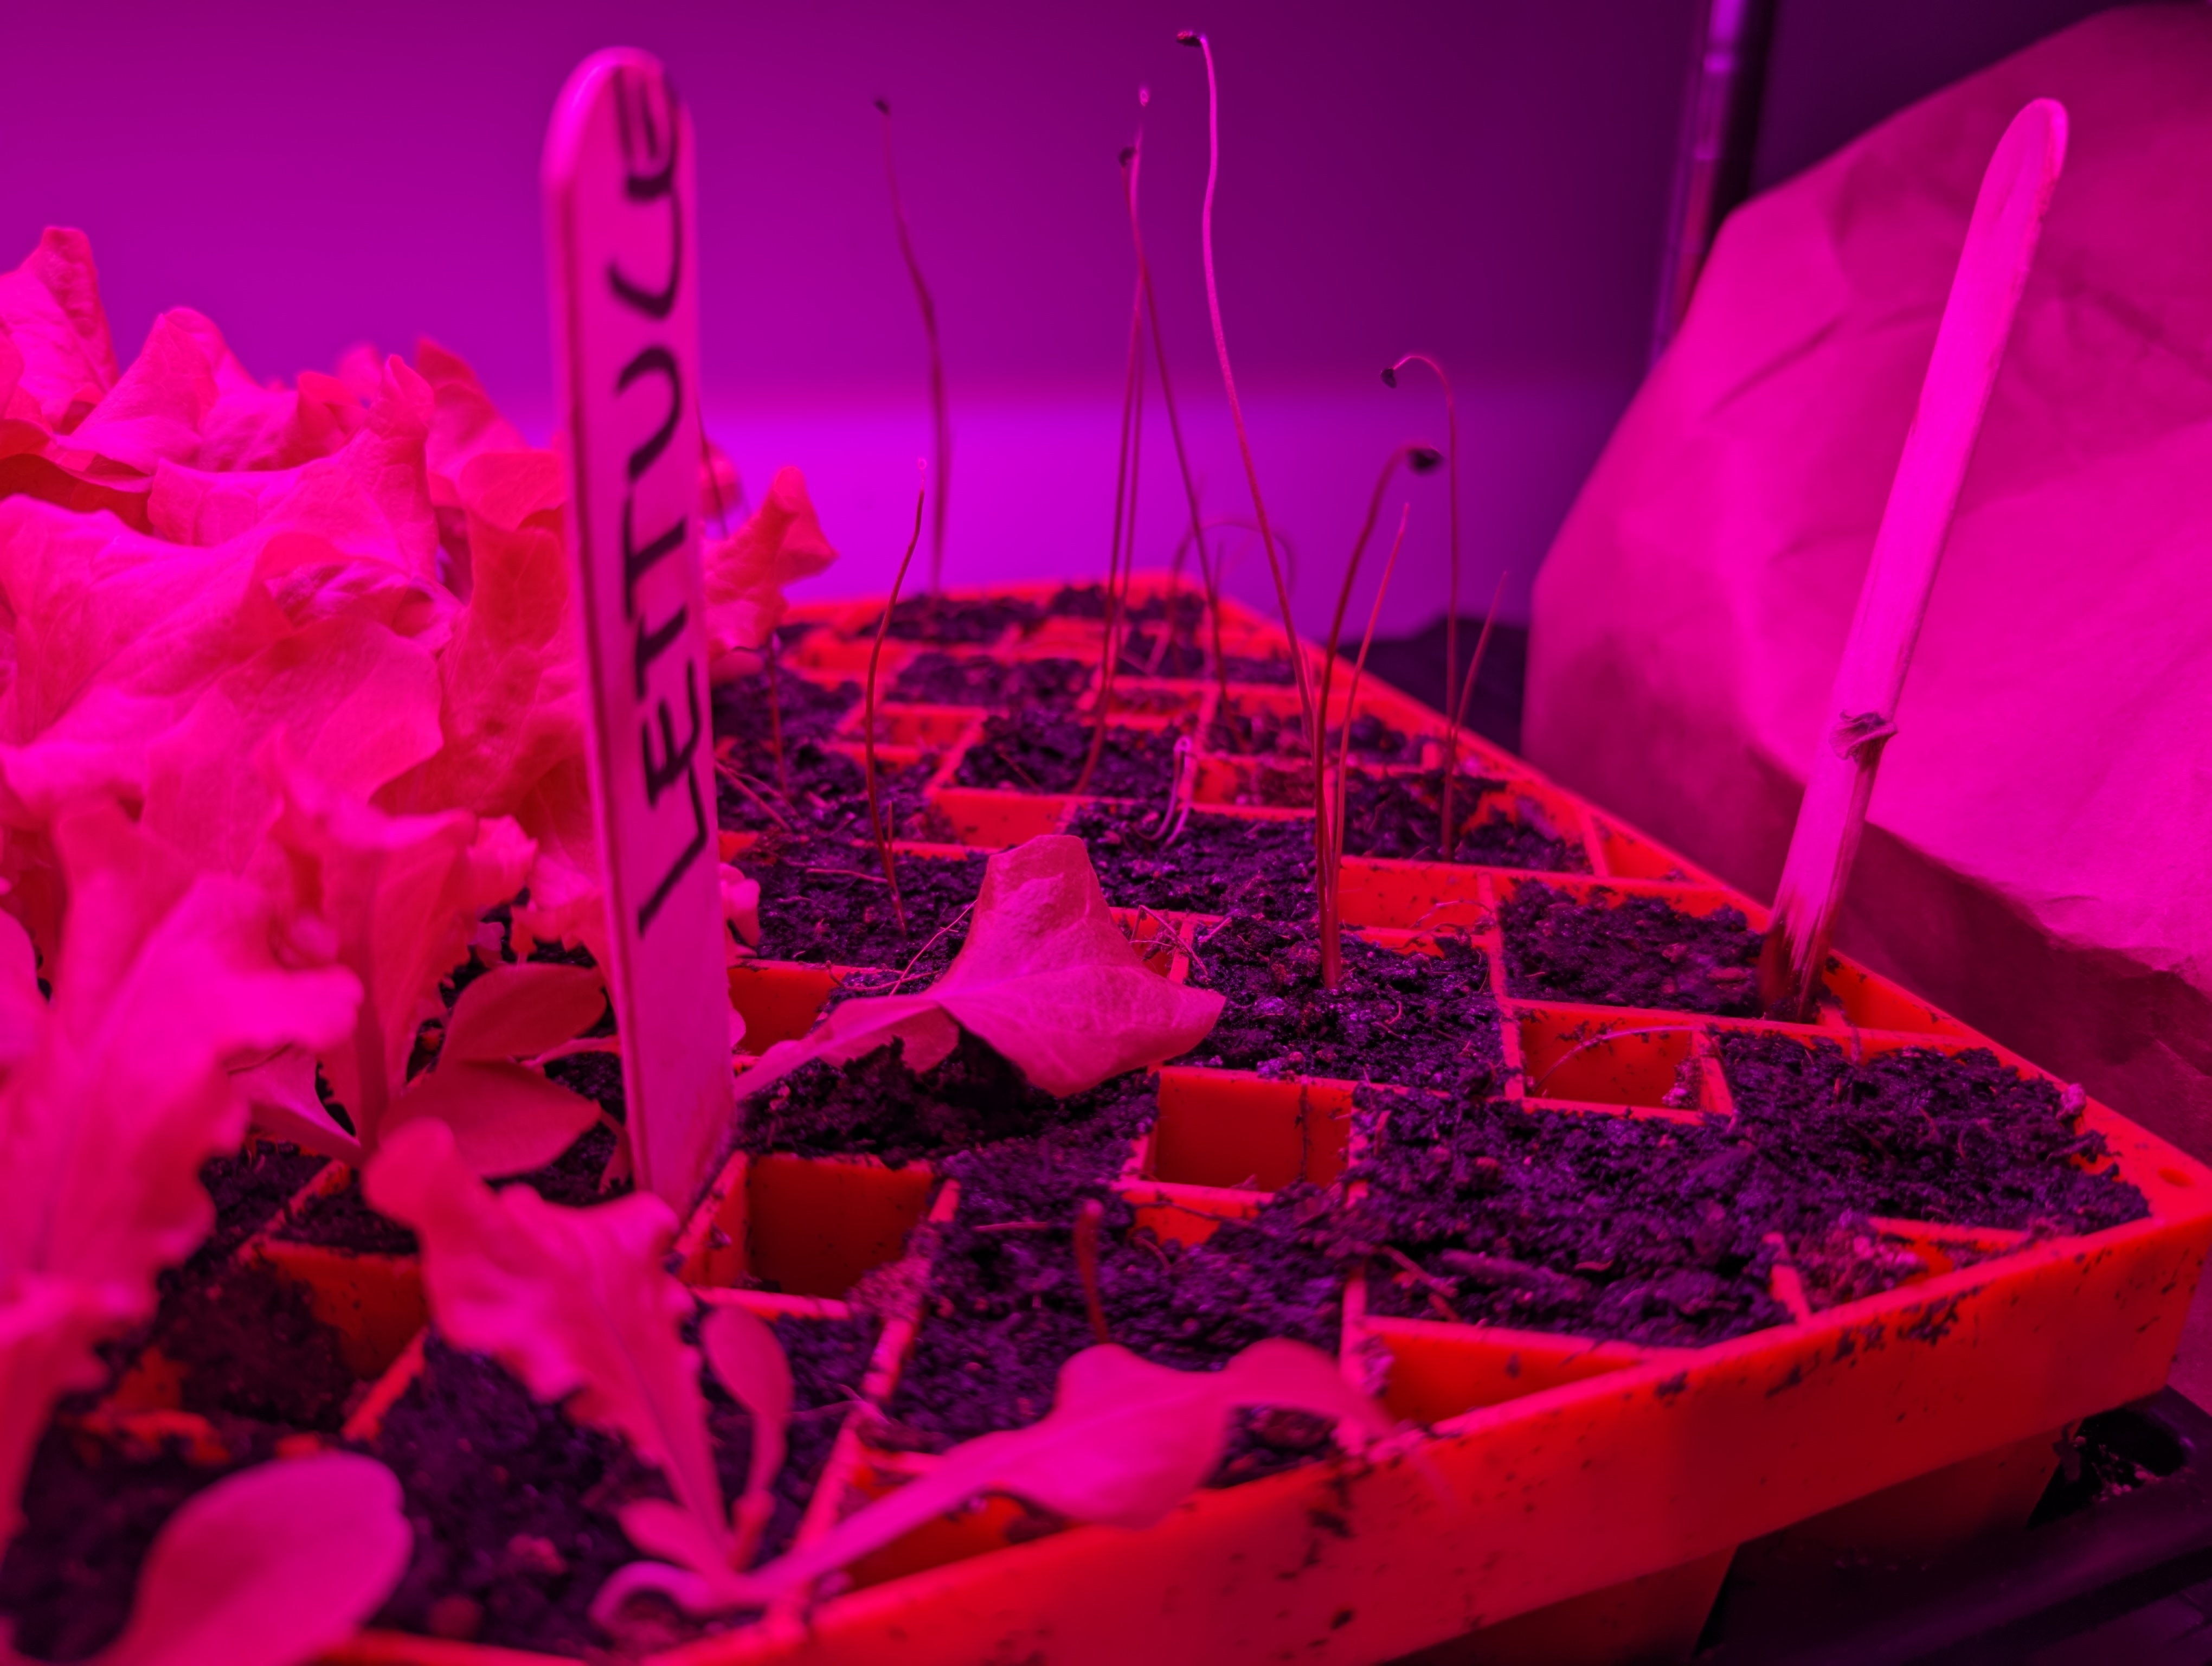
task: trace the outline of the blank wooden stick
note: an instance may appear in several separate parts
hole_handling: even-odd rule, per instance
[[[1896,710],[1950,524],[2066,149],[2067,113],[2057,100],[2040,98],[2027,106],[2005,130],[1984,174],[1921,392],[1876,538],[1784,866],[1761,964],[1761,996],[1770,1016],[1799,1022],[1812,1018],[1833,923],[1855,856],[1881,752],[1896,731]]]

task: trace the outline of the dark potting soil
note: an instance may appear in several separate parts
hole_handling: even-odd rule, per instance
[[[381,1215],[370,1207],[362,1193],[360,1174],[356,1170],[340,1190],[313,1199],[275,1234],[278,1238],[361,1255],[408,1256],[418,1253],[419,1244],[413,1231]]]
[[[249,1462],[266,1458],[274,1432],[230,1428],[222,1432],[234,1460],[210,1464],[193,1461],[181,1437],[154,1448],[88,1438],[55,1426],[48,1427],[30,1462],[21,1500],[24,1522],[0,1563],[0,1617],[14,1626],[13,1647],[35,1660],[76,1663],[112,1643],[128,1617],[143,1561],[157,1532],[191,1497]]]
[[[1079,660],[1066,658],[1007,661],[981,654],[955,655],[929,649],[921,654],[900,672],[888,696],[892,701],[960,707],[1014,708],[1033,704],[1072,706],[1090,684],[1091,670]]]
[[[595,1102],[618,1123],[627,1120],[621,1059],[613,1053],[580,1053],[550,1061],[543,1067],[547,1077],[565,1087]]]
[[[186,1268],[208,1265],[227,1258],[272,1218],[328,1163],[324,1157],[304,1152],[294,1143],[258,1140],[238,1156],[211,1158],[201,1166],[200,1179],[216,1207],[216,1228],[195,1253]]]
[[[1705,917],[1679,911],[1662,898],[1597,891],[1589,902],[1538,882],[1521,885],[1499,909],[1510,989],[1517,997],[1747,1017],[1758,1013],[1758,964],[1761,939],[1739,909],[1725,907]]]
[[[1042,617],[1042,611],[1035,603],[1021,599],[994,598],[960,600],[926,594],[904,598],[894,605],[887,634],[894,639],[956,644],[985,644],[997,642],[1012,625],[1028,629]],[[872,635],[882,623],[878,614],[860,629],[859,635]]]
[[[1232,699],[1230,706],[1216,714],[1206,729],[1205,744],[1208,751],[1239,756],[1309,755],[1299,714],[1243,704]],[[1418,761],[1419,743],[1373,714],[1361,714],[1352,720],[1350,736],[1351,755],[1356,760],[1373,763],[1402,763]],[[1333,762],[1344,745],[1344,732],[1341,726],[1329,729],[1327,739],[1328,755]]]
[[[964,927],[953,924],[977,897],[986,864],[984,854],[953,859],[893,854],[907,924],[902,932],[878,854],[872,845],[823,841],[779,845],[773,860],[743,864],[747,875],[760,881],[761,956],[767,959],[903,969],[921,953],[909,981],[915,988],[926,987],[955,955],[965,936]]]
[[[839,1067],[810,1062],[745,1108],[737,1145],[755,1154],[782,1151],[804,1156],[866,1155],[894,1167],[1047,1129],[1060,1140],[1079,1146],[1126,1144],[1149,1128],[1157,1111],[1152,1079],[1140,1071],[1115,1079],[1085,1094],[1060,1100],[1028,1084],[1017,1068],[978,1038],[964,1031],[952,1054],[932,1069],[919,1074],[906,1067],[902,1043],[895,1042]]]
[[[561,1157],[547,1165],[498,1184],[517,1183],[529,1186],[549,1202],[568,1207],[586,1207],[629,1193],[635,1183],[628,1177],[603,1189],[600,1182],[616,1150],[618,1134],[602,1122],[586,1130]],[[609,1055],[579,1055],[605,1060]]]
[[[760,772],[745,771],[742,783],[718,770],[717,810],[720,827],[731,831],[774,832],[784,836],[866,839],[869,836],[865,769],[862,762],[823,743],[808,740],[787,747],[789,796],[780,788],[772,760]],[[879,758],[878,784],[884,815],[896,837],[930,841],[943,830],[927,801],[926,789],[937,765],[926,757],[906,764]]]
[[[1134,623],[1153,623],[1168,618],[1172,611],[1174,626],[1185,630],[1196,627],[1205,617],[1206,605],[1203,597],[1183,591],[1172,595],[1157,594],[1134,600],[1125,600],[1121,617]],[[1108,610],[1109,595],[1103,584],[1095,583],[1080,587],[1065,586],[1048,602],[1044,611],[1048,616],[1103,620]]]
[[[1431,770],[1414,775],[1354,774],[1346,784],[1346,854],[1387,859],[1436,860],[1442,824],[1442,771]],[[1587,872],[1589,861],[1579,839],[1565,838],[1542,824],[1540,813],[1524,805],[1519,820],[1498,804],[1482,807],[1483,797],[1506,789],[1508,783],[1498,779],[1462,775],[1454,789],[1454,818],[1459,828],[1451,861],[1546,872]]]
[[[560,1409],[535,1402],[521,1383],[490,1359],[453,1349],[434,1334],[426,1340],[422,1372],[390,1411],[371,1450],[399,1475],[416,1541],[410,1566],[376,1622],[408,1631],[501,1646],[582,1654],[603,1647],[606,1639],[588,1617],[589,1604],[608,1576],[640,1555],[620,1529],[616,1511],[639,1496],[670,1497],[665,1480],[610,1434],[574,1426]],[[817,1323],[783,1317],[774,1324],[792,1366],[796,1393],[785,1465],[776,1479],[776,1505],[758,1553],[763,1560],[787,1547],[834,1442],[837,1416],[809,1414],[846,1402],[864,1374],[875,1328],[870,1320]],[[726,1500],[742,1492],[750,1447],[751,1421],[708,1371],[702,1371],[716,1460]]]
[[[1208,648],[1200,640],[1170,641],[1161,651],[1158,666],[1153,667],[1154,633],[1149,630],[1133,631],[1123,645],[1120,665],[1122,670],[1136,674],[1188,679],[1211,679],[1212,670]],[[1295,684],[1297,671],[1288,655],[1253,656],[1226,653],[1224,657],[1226,679],[1231,683],[1285,686]]]
[[[1086,1198],[1104,1203],[1098,1243],[1100,1300],[1112,1340],[1153,1363],[1183,1371],[1218,1370],[1242,1348],[1267,1337],[1289,1337],[1334,1354],[1340,1328],[1340,1279],[1329,1258],[1299,1241],[1297,1219],[1316,1202],[1309,1190],[1279,1195],[1251,1222],[1224,1222],[1203,1245],[1183,1246],[1137,1225],[1134,1210],[1110,1191],[1121,1151],[1024,1138],[960,1154],[944,1165],[962,1187],[958,1211],[936,1240],[919,1333],[889,1408],[891,1443],[929,1450],[1036,1420],[1050,1408],[1060,1368],[1071,1355],[1096,1343],[1073,1247],[1075,1213]],[[1263,1412],[1241,1419],[1214,1485],[1245,1480],[1319,1456],[1330,1442],[1328,1422],[1292,1414]]]
[[[712,691],[713,732],[717,741],[726,739],[735,742],[733,763],[744,772],[774,780],[774,740],[775,713],[771,711],[766,672],[719,684]],[[775,684],[786,751],[799,740],[825,740],[834,731],[845,713],[862,699],[862,686],[854,680],[827,685],[781,667]]]
[[[343,1361],[340,1333],[315,1317],[303,1287],[265,1266],[251,1263],[228,1266],[188,1286],[166,1309],[152,1341],[162,1353],[185,1368],[180,1402],[184,1410],[210,1418],[234,1417],[300,1430],[336,1433],[366,1386]]]
[[[1820,1199],[1795,1195],[1782,1175],[1723,1128],[1612,1116],[1532,1112],[1510,1102],[1465,1096],[1389,1095],[1361,1089],[1356,1099],[1373,1146],[1349,1177],[1368,1182],[1366,1195],[1328,1226],[1348,1254],[1368,1254],[1370,1307],[1377,1313],[1576,1334],[1668,1346],[1702,1346],[1789,1320],[1788,1311],[1767,1293],[1777,1231],[1787,1241],[1823,1231],[1833,1216]]]
[[[1484,1092],[1491,1090],[1503,1065],[1498,1010],[1490,991],[1486,956],[1455,937],[1439,937],[1440,955],[1395,953],[1346,933],[1343,939],[1344,972],[1335,990],[1322,988],[1317,927],[1238,915],[1200,943],[1193,959],[1190,982],[1223,993],[1228,1002],[1212,1034],[1180,1062],[1256,1071],[1265,1076],[1303,1075]]]
[[[1854,1061],[1838,1043],[1771,1035],[1723,1032],[1718,1039],[1722,1062],[1736,1107],[1735,1129],[1784,1172],[1833,1192],[1862,1213],[2051,1234],[2092,1231],[2143,1217],[2149,1210],[2140,1190],[2100,1164],[2110,1154],[2104,1135],[2083,1126],[2081,1108],[2048,1081],[2021,1075],[1985,1049],[1950,1055],[1927,1049],[1910,1049]]]
[[[1126,812],[1106,806],[1085,805],[1079,811],[1068,830],[1086,841],[1094,868],[1109,904],[1212,914],[1249,913],[1279,921],[1310,916],[1316,906],[1312,884],[1314,828],[1310,818],[1259,819],[1194,812],[1174,842],[1163,847],[1150,841],[1162,821],[1162,809]]]
[[[954,779],[960,785],[1048,793],[1073,792],[1091,745],[1093,724],[1073,716],[1034,707],[986,718],[981,737],[964,754]],[[1172,730],[1139,730],[1109,723],[1097,763],[1086,789],[1092,796],[1164,800],[1173,781],[1176,735]]]

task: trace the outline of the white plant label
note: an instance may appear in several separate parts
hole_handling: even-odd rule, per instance
[[[570,470],[569,523],[575,587],[591,693],[591,767],[614,964],[606,969],[622,1043],[628,1126],[637,1181],[684,1211],[732,1117],[732,1098],[700,553],[697,311],[693,136],[690,119],[659,63],[643,52],[612,48],[586,59],[562,88],[547,137],[543,173],[556,354],[562,398],[562,445]]]

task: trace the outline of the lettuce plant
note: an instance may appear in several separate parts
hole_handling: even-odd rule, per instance
[[[151,1316],[158,1269],[184,1258],[213,1225],[214,1209],[197,1176],[206,1158],[237,1148],[246,1132],[246,1109],[228,1072],[236,1056],[332,1043],[348,1033],[361,999],[358,982],[343,967],[287,964],[280,903],[260,888],[231,877],[196,872],[175,850],[106,804],[69,812],[53,824],[53,839],[71,895],[51,1005],[42,1003],[21,941],[5,958],[7,1031],[12,1051],[0,1089],[0,1169],[13,1201],[0,1215],[0,1547],[11,1532],[26,1466],[57,1395],[100,1382],[93,1344]]]

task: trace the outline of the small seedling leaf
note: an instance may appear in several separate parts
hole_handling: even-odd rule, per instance
[[[495,1193],[476,1177],[444,1122],[428,1117],[395,1130],[368,1168],[364,1185],[372,1205],[421,1235],[426,1295],[436,1328],[456,1346],[493,1355],[544,1402],[562,1404],[574,1421],[616,1432],[637,1455],[662,1470],[685,1510],[720,1543],[728,1540],[694,1351],[683,1344],[678,1328],[693,1299],[662,1264],[675,1227],[674,1214],[659,1197],[641,1192],[585,1209],[560,1208],[519,1185]]]
[[[295,1666],[344,1642],[381,1605],[407,1567],[413,1541],[397,1479],[382,1464],[356,1454],[333,1452],[261,1464],[226,1478],[187,1500],[156,1535],[139,1577],[135,1601],[123,1632],[88,1666]]]

